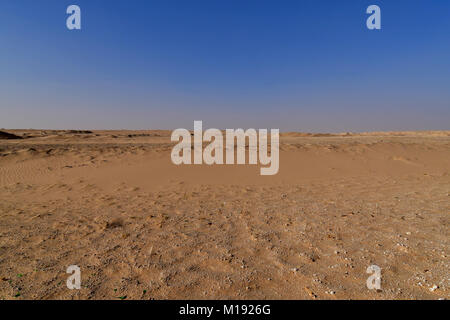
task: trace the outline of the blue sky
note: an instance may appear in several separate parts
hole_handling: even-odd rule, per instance
[[[367,1],[363,0],[328,1],[200,0],[113,0],[1,0],[0,5],[0,128],[158,129],[192,128],[194,120],[203,120],[205,128],[279,128],[284,131],[333,131],[416,130],[450,129],[450,1],[432,0]],[[82,13],[82,31],[69,31],[66,27],[66,8],[72,4],[80,5]],[[366,8],[373,3],[381,7],[382,30],[369,31],[366,27]]]

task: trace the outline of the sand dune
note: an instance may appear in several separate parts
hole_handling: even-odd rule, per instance
[[[259,166],[174,166],[170,160],[170,131],[4,130],[0,143],[0,299],[176,299],[180,298],[209,299],[366,299],[433,299],[449,297],[450,214],[450,131],[416,132],[338,133],[333,134],[283,133],[281,137],[279,174],[272,176],[259,176]],[[373,264],[382,267],[382,291],[373,291],[366,288],[367,267]],[[79,265],[82,271],[82,290],[67,290],[65,269],[70,265]],[[21,139],[7,139],[10,134]]]
[[[22,138],[18,136],[7,132],[1,131],[0,132],[0,139],[20,139]]]

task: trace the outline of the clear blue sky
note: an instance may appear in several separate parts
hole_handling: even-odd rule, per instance
[[[158,129],[192,128],[194,120],[203,120],[206,128],[279,128],[284,131],[353,131],[450,129],[450,1],[438,0],[371,0],[315,1],[213,0],[115,0],[0,0],[0,128]],[[80,5],[82,12],[82,31],[69,31],[66,27],[66,7],[71,4]],[[382,30],[372,32],[366,28],[366,9],[371,3],[381,6]]]

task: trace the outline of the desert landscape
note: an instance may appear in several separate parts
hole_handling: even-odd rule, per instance
[[[450,295],[450,131],[345,133],[331,134],[283,133],[280,140],[280,170],[276,176],[261,176],[256,165],[208,166],[175,166],[170,159],[171,148],[170,131],[2,130],[0,137],[0,299],[291,299],[448,299]],[[80,290],[68,290],[66,268],[77,264],[81,269],[82,286]],[[369,265],[378,265],[382,271],[381,290],[369,290],[366,285]]]

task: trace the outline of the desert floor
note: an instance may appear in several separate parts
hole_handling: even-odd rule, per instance
[[[0,134],[0,206],[0,299],[437,299],[450,297],[450,132],[411,132],[322,135],[287,133],[281,136],[280,171],[276,176],[259,176],[260,165],[208,166],[174,166],[171,161],[170,131],[100,131],[4,130],[23,138],[14,140]],[[382,269],[381,291],[366,288],[367,268],[374,264]],[[68,290],[66,268],[76,264],[81,268],[82,289]]]

